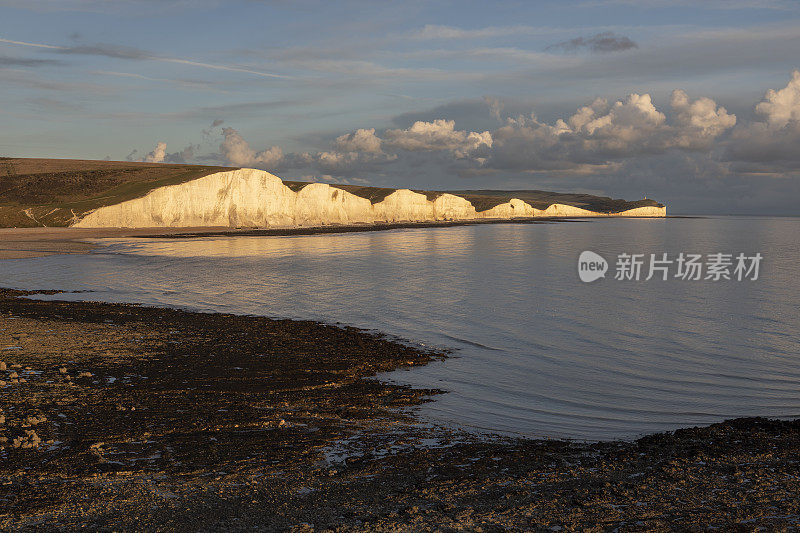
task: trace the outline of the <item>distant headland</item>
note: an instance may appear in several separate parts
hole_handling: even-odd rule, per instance
[[[210,166],[54,159],[1,158],[0,163],[0,227],[63,227],[94,228],[201,227],[290,228],[335,225],[388,224],[410,222],[460,222],[555,217],[664,217],[667,207],[652,200],[627,201],[583,194],[556,193],[534,190],[503,191],[497,190],[431,191],[288,181],[262,170]]]

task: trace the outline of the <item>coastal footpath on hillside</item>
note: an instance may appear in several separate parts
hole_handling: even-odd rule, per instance
[[[199,166],[68,160],[0,159],[8,173],[0,182],[0,227],[47,227],[68,226],[81,228],[212,227],[245,228],[291,228],[409,223],[467,222],[575,217],[664,217],[667,207],[648,199],[633,202],[589,195],[526,190],[518,191],[432,191],[287,181],[262,170]]]

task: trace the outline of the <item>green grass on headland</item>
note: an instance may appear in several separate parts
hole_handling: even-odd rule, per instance
[[[67,226],[72,219],[95,209],[144,196],[155,188],[187,182],[212,173],[235,169],[226,167],[174,164],[78,160],[3,158],[0,162],[0,227]]]

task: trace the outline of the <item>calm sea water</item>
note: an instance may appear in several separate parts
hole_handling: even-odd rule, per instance
[[[800,218],[613,219],[551,224],[501,224],[312,236],[209,238],[190,240],[106,240],[107,246],[90,255],[58,256],[0,263],[0,286],[95,291],[67,297],[132,302],[198,309],[339,322],[381,331],[418,343],[455,349],[455,357],[417,369],[392,373],[389,379],[450,390],[422,408],[421,416],[486,431],[584,439],[630,438],[647,433],[753,415],[780,417],[800,416],[800,283]],[[612,276],[617,254],[624,253],[762,253],[764,257],[758,281],[615,281]],[[588,285],[577,277],[577,258],[582,250],[593,250],[612,262],[609,277]]]

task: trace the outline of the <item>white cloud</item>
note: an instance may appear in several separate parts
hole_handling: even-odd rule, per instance
[[[742,125],[734,130],[731,142],[725,153],[725,160],[740,162],[742,171],[756,173],[780,173],[788,170],[797,171],[800,167],[800,82],[800,71],[794,71],[786,87],[778,90],[768,89],[763,100],[755,106],[756,113],[764,120]]]
[[[487,131],[481,133],[456,130],[454,120],[437,119],[431,122],[417,121],[408,129],[390,129],[385,132],[385,144],[394,148],[410,151],[436,151],[445,150],[450,151],[458,158],[466,157],[481,146],[491,147],[493,142],[491,133]]]
[[[609,106],[606,100],[598,99],[580,108],[566,120],[560,119],[551,125],[538,121],[534,115],[509,120],[493,134],[495,141],[490,158],[484,166],[491,168],[514,169],[534,172],[549,170],[574,170],[584,173],[594,168],[606,170],[613,161],[666,152],[672,149],[699,150],[709,149],[715,139],[734,126],[737,118],[708,98],[700,98],[692,102],[684,91],[677,90],[673,93],[671,103],[676,116],[670,124],[665,114],[657,109],[649,94],[633,94]]]
[[[692,101],[682,89],[672,93],[673,121],[669,122],[666,115],[655,106],[650,95],[633,93],[612,104],[600,98],[580,108],[572,115],[549,124],[541,121],[534,115],[506,119],[505,123],[494,131],[481,132],[457,129],[454,120],[440,118],[429,121],[417,120],[408,128],[388,129],[379,135],[374,128],[363,128],[334,138],[331,150],[312,153],[290,154],[285,157],[278,146],[256,153],[235,129],[225,128],[221,152],[228,162],[239,165],[293,168],[312,168],[328,174],[340,176],[378,171],[385,163],[406,161],[421,165],[419,157],[411,157],[411,153],[434,154],[439,164],[450,160],[452,170],[462,173],[508,170],[527,172],[571,172],[583,175],[595,172],[607,172],[623,160],[675,150],[701,151],[710,149],[717,138],[735,125],[736,117],[705,96]],[[498,99],[485,99],[497,119],[504,105]]]
[[[677,89],[671,95],[671,105],[676,114],[676,122],[678,129],[675,141],[677,146],[690,149],[707,147],[720,135],[731,128],[736,124],[736,116],[728,113],[724,107],[718,106],[714,100],[706,97],[702,97],[692,102],[683,90]]]
[[[381,139],[376,136],[374,127],[369,129],[359,129],[352,133],[342,135],[337,137],[334,144],[337,150],[344,152],[356,152],[377,153],[381,153]]]
[[[342,153],[333,151],[323,151],[312,156],[312,160],[315,168],[327,173],[339,175],[353,170],[357,167],[360,167],[361,159],[359,154],[355,152]]]
[[[628,96],[625,101],[617,101],[606,113],[602,113],[602,102],[595,101],[594,107],[582,108],[569,121],[577,127],[574,132],[583,134],[588,138],[615,150],[624,149],[634,143],[649,137],[663,125],[666,119],[665,115],[656,109],[649,94],[640,95],[633,93]]]
[[[559,119],[553,125],[541,122],[534,115],[507,120],[506,124],[494,132],[494,145],[487,166],[493,168],[533,171],[579,169],[585,172],[593,166],[606,168],[610,159],[628,157],[638,154],[649,153],[664,149],[665,115],[656,109],[649,95],[630,94],[624,101],[618,101],[610,106],[604,99],[597,99],[589,105],[580,108],[566,120]]]
[[[386,154],[382,152],[351,152],[324,151],[311,154],[306,153],[292,159],[295,165],[299,162],[304,163],[322,172],[338,176],[351,176],[369,172],[377,172],[385,164],[397,160],[398,156],[394,154]]]
[[[154,150],[143,157],[139,157],[136,149],[132,150],[126,158],[128,161],[154,163],[186,163],[193,159],[196,152],[200,147],[199,145],[190,144],[180,151],[172,153],[167,153],[166,149],[168,145],[164,142],[158,142]]]
[[[224,128],[219,157],[231,165],[259,167],[284,172],[290,171],[313,172],[337,177],[383,179],[390,175],[408,175],[412,169],[435,168],[452,175],[484,175],[501,171],[523,174],[601,178],[635,171],[653,181],[657,173],[642,171],[653,160],[663,167],[672,159],[682,159],[687,166],[711,169],[697,177],[704,180],[710,175],[796,175],[800,168],[800,74],[795,72],[785,88],[768,91],[756,108],[757,120],[737,125],[737,117],[709,97],[691,97],[679,88],[672,92],[668,108],[663,112],[648,94],[633,93],[612,103],[600,97],[555,121],[542,121],[533,114],[506,118],[502,125],[491,131],[474,131],[457,128],[453,118],[415,119],[409,127],[383,130],[364,128],[333,137],[328,150],[285,154],[278,145],[256,152],[234,128]],[[173,161],[177,154],[166,154],[166,147],[160,143],[146,160]],[[497,119],[505,106],[502,101],[489,98],[471,105],[488,106]],[[445,117],[458,113],[458,108],[445,107],[427,115]],[[629,176],[624,179],[635,183],[635,177]]]
[[[224,128],[222,132],[224,139],[220,146],[220,151],[227,162],[237,166],[250,166],[268,169],[273,169],[279,166],[283,159],[283,152],[281,148],[276,146],[257,152],[251,148],[248,142],[242,137],[238,131],[232,128]]]
[[[163,162],[165,158],[166,154],[166,146],[167,146],[165,142],[158,142],[156,148],[144,157],[143,162],[156,163]]]
[[[800,71],[795,70],[787,86],[777,91],[770,89],[766,94],[764,100],[756,106],[756,112],[765,117],[770,127],[775,128],[782,128],[791,122],[795,122],[800,121]]]

